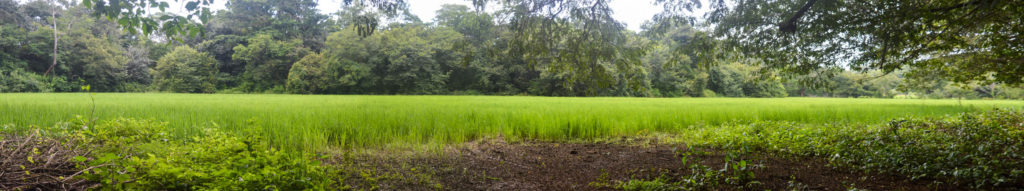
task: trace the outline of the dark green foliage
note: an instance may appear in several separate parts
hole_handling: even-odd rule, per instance
[[[330,63],[319,54],[309,54],[291,66],[286,87],[289,92],[296,93],[326,93],[335,86],[340,85],[334,80],[338,78],[337,74],[339,68],[332,68],[332,66],[336,66],[339,64]]]
[[[745,54],[761,60],[768,66],[788,73],[807,74],[825,69],[835,69],[850,66],[861,71],[876,69],[889,73],[905,68],[936,71],[945,73],[944,77],[956,82],[984,81],[1017,84],[1024,82],[1024,67],[1017,66],[1024,61],[1024,48],[1020,37],[1024,31],[1024,1],[978,0],[899,1],[883,0],[786,0],[780,1],[738,0],[732,1],[714,0],[709,2],[711,10],[705,17],[714,27],[715,35],[723,38],[730,47],[735,47]],[[666,11],[655,18],[668,23],[687,20],[683,14],[688,13],[701,6],[701,1],[679,0],[658,0],[666,6]]]
[[[378,85],[379,89],[374,91],[392,94],[403,92],[414,94],[437,94],[444,90],[444,83],[447,78],[447,73],[441,71],[441,62],[448,62],[444,58],[452,57],[447,50],[453,48],[449,43],[455,40],[454,38],[461,38],[461,35],[450,30],[430,30],[423,26],[410,25],[398,28],[381,33],[381,41],[383,58],[378,58],[382,62],[376,63],[372,71],[379,79]]]
[[[104,17],[116,22],[122,29],[131,33],[140,33],[147,35],[157,32],[168,37],[189,36],[195,36],[199,35],[203,32],[200,24],[193,23],[191,19],[195,18],[206,23],[213,14],[209,7],[213,0],[191,0],[185,3],[185,11],[187,11],[187,16],[182,16],[171,14],[161,14],[157,17],[148,17],[149,11],[160,13],[165,11],[170,5],[166,2],[161,2],[150,0],[83,0],[82,3],[86,9],[92,9],[92,15],[96,18]]]
[[[906,175],[915,179],[934,178],[942,182],[959,185],[968,185],[974,188],[992,186],[1018,186],[1024,183],[1024,140],[1024,112],[1011,110],[997,110],[988,112],[973,114],[964,114],[939,120],[929,119],[895,119],[887,127],[860,137],[838,141],[834,147],[847,149],[838,150],[835,160],[850,164],[854,167],[870,170],[886,171]]]
[[[442,64],[452,62],[449,58],[457,58],[453,53],[451,42],[463,37],[454,31],[443,29],[433,29],[420,25],[411,24],[404,26],[394,26],[371,37],[359,38],[353,31],[339,31],[328,37],[328,46],[324,57],[332,62],[337,62],[340,66],[334,67],[338,75],[339,93],[409,94],[436,94],[445,92],[446,72],[441,71]]]
[[[627,33],[623,24],[610,17],[612,12],[607,1],[597,0],[576,0],[564,1],[542,0],[515,0],[513,1],[502,1],[504,8],[501,12],[509,20],[508,29],[513,32],[509,41],[509,53],[522,56],[523,61],[534,66],[540,66],[547,70],[545,77],[557,81],[558,85],[547,82],[539,82],[549,85],[542,85],[539,91],[563,95],[563,93],[571,95],[597,95],[602,90],[615,84],[616,77],[626,77],[628,88],[642,89],[643,78],[638,75],[616,76],[615,71],[629,72],[642,70],[640,59],[646,52],[644,47],[629,46]],[[486,1],[474,2],[479,6]],[[561,90],[551,91],[554,86]]]
[[[977,189],[987,189],[1018,186],[1024,182],[1024,140],[1024,112],[1017,110],[995,110],[984,112],[968,113],[940,118],[918,118],[896,119],[885,125],[875,127],[851,124],[836,124],[824,126],[764,122],[747,125],[734,125],[711,131],[723,131],[709,135],[698,135],[706,140],[695,140],[703,145],[750,151],[768,151],[782,154],[825,157],[840,166],[874,172],[888,172],[919,180],[928,180],[947,185],[966,186]]]
[[[678,62],[674,63],[670,61],[671,53],[667,47],[658,45],[644,58],[644,64],[646,65],[652,89],[658,92],[656,96],[673,97],[681,97],[685,96],[694,97],[707,96],[702,94],[706,88],[712,88],[724,84],[723,82],[711,83],[715,78],[711,78],[710,74],[715,74],[716,70],[709,71],[700,69],[694,66],[687,58],[685,62]],[[726,93],[719,89],[714,91],[717,93]]]
[[[103,20],[95,20],[89,17],[82,17],[89,12],[81,7],[73,6],[65,9],[59,7],[55,10],[60,12],[57,22],[65,24],[58,27],[61,40],[58,45],[57,64],[51,74],[58,77],[51,79],[63,79],[47,86],[55,87],[54,91],[74,91],[59,84],[77,83],[82,82],[90,84],[98,91],[122,91],[126,89],[123,82],[128,76],[125,70],[126,59],[120,46],[115,40],[120,34],[113,24]],[[0,53],[0,70],[10,72],[15,70],[43,74],[53,62],[53,31],[50,24],[53,20],[48,13],[52,5],[43,1],[35,1],[21,6],[19,10],[26,19],[17,25],[3,24],[0,28],[0,32],[4,33],[0,39],[0,48],[5,53]]]
[[[877,71],[875,72],[861,73],[845,72],[840,74],[835,77],[837,83],[833,92],[838,97],[891,97],[895,94],[893,92],[898,86],[899,82],[897,76],[894,74],[889,74],[887,75]]]
[[[209,39],[222,43],[230,44],[240,42],[232,37],[225,38],[220,36],[250,37],[259,34],[269,34],[274,39],[284,39],[301,41],[302,46],[317,51],[321,49],[328,31],[325,24],[328,16],[320,13],[316,10],[317,4],[315,0],[272,0],[268,1],[248,0],[229,0],[225,11],[218,12],[205,27],[210,32]]]
[[[327,167],[322,165],[309,154],[285,151],[271,147],[259,134],[234,135],[219,131],[215,125],[204,130],[204,135],[179,139],[170,137],[170,130],[165,123],[146,120],[119,119],[94,123],[82,118],[54,129],[54,135],[61,135],[80,138],[74,140],[91,147],[81,149],[91,149],[90,155],[74,157],[74,162],[78,163],[80,169],[88,169],[76,178],[82,178],[100,183],[99,189],[128,190],[293,190],[339,188],[341,185]]]
[[[371,88],[376,85],[376,80],[375,76],[371,76],[371,70],[374,68],[373,63],[382,61],[377,57],[380,45],[378,41],[379,35],[372,36],[360,39],[355,31],[343,30],[331,34],[327,39],[328,46],[322,56],[329,60],[336,60],[340,66],[337,79],[339,87],[337,91],[341,92],[364,93],[369,93]]]
[[[85,0],[81,3],[87,8],[93,10],[93,15],[97,17],[105,17],[118,23],[125,31],[147,35],[156,33],[164,35],[169,39],[181,42],[184,36],[191,37],[204,36],[205,32],[203,24],[208,24],[214,15],[210,7],[214,2],[213,0],[186,0],[180,1],[184,6],[187,15],[165,14],[166,9],[170,6],[167,2],[151,0]],[[311,33],[320,35],[304,36],[300,38],[310,43],[319,43],[326,31],[315,29],[327,25],[316,25],[328,18],[312,9],[316,7],[316,1],[310,0],[289,0],[269,1],[233,0],[228,3],[229,7],[237,11],[254,11],[259,15],[275,18],[272,20],[256,18],[265,24],[272,24],[279,28],[283,28],[287,31],[306,34]],[[345,0],[344,5],[349,6],[354,4],[358,6],[371,5],[388,17],[393,17],[399,12],[407,7],[405,0]],[[358,17],[360,21],[354,22],[362,36],[367,36],[377,29],[378,17]],[[151,10],[158,16],[154,17],[149,16]],[[196,18],[202,23],[194,23]],[[284,35],[293,35],[285,31]]]
[[[241,88],[248,91],[261,92],[271,90],[277,91],[282,90],[288,77],[288,73],[293,63],[297,61],[310,52],[307,48],[303,47],[300,40],[294,40],[286,41],[274,40],[271,35],[261,34],[248,39],[248,45],[239,45],[233,48],[234,52],[231,59],[245,66],[245,70],[242,76],[243,82]]]
[[[217,82],[218,89],[224,89],[238,86],[241,80],[240,77],[245,70],[245,65],[238,61],[233,60],[232,56],[234,53],[234,47],[245,43],[247,39],[245,37],[234,35],[217,35],[204,41],[196,46],[197,51],[207,53],[214,57],[219,62]]]
[[[629,180],[624,182],[620,182],[616,187],[623,190],[640,191],[668,191],[691,190],[717,190],[725,188],[737,188],[749,190],[755,190],[761,183],[754,180],[756,176],[752,171],[763,166],[750,163],[746,160],[742,159],[742,152],[727,152],[723,166],[719,168],[708,166],[697,163],[689,163],[688,158],[693,155],[693,147],[683,153],[678,154],[682,157],[682,162],[688,165],[689,175],[682,177],[668,177],[664,176],[656,178],[652,180]]]
[[[9,24],[20,24],[24,18],[20,14],[18,9],[19,7],[18,2],[14,0],[0,0],[0,23]]]
[[[735,97],[783,97],[787,96],[786,90],[778,76],[770,74],[759,73],[757,68],[751,66],[738,63],[717,66],[712,69],[708,80],[708,89],[714,91],[722,96]]]
[[[5,70],[7,71],[15,69],[21,69],[27,67],[28,63],[20,58],[24,48],[20,45],[26,41],[27,32],[23,29],[14,25],[3,23],[5,24],[0,25],[0,47],[0,70]]]
[[[149,73],[151,68],[155,67],[157,59],[150,59],[150,51],[146,44],[139,44],[126,47],[124,53],[128,61],[125,66],[126,79],[127,83],[136,83],[140,85],[151,85],[153,76]]]
[[[122,91],[121,82],[128,76],[125,72],[125,67],[126,59],[118,46],[101,37],[92,36],[86,31],[80,31],[77,36],[73,33],[69,38],[77,40],[62,44],[65,51],[58,53],[60,54],[58,63],[62,66],[61,70],[63,74],[72,76],[71,80],[84,80],[85,83],[91,85],[97,91]]]
[[[790,96],[820,96],[843,97],[857,97],[892,98],[904,94],[917,92],[921,93],[929,91],[941,90],[943,88],[934,86],[948,84],[943,81],[932,79],[910,82],[911,78],[905,74],[898,73],[886,74],[880,71],[861,72],[844,71],[835,75],[823,76],[818,76],[818,72],[813,75],[801,76],[790,80],[785,83],[786,90]],[[818,81],[819,86],[816,88],[803,85],[799,82],[812,79]],[[909,87],[910,84],[916,84],[921,86]]]
[[[446,84],[450,91],[473,91],[489,93],[506,93],[519,91],[510,87],[509,76],[512,71],[502,57],[496,53],[501,48],[496,44],[503,40],[497,37],[508,32],[501,31],[498,25],[494,22],[494,18],[491,14],[480,11],[473,11],[467,6],[446,4],[440,9],[434,19],[436,24],[455,31],[465,38],[456,38],[449,44],[453,47],[450,54],[445,54],[446,58],[440,58],[445,61],[442,65],[442,71],[450,72]]]
[[[0,92],[50,92],[55,89],[51,86],[50,80],[40,75],[19,70],[6,71],[0,70]]]
[[[655,41],[652,49],[644,59],[644,63],[648,72],[651,85],[657,96],[673,97],[686,96],[694,97],[715,96],[742,97],[783,97],[787,95],[781,79],[771,72],[761,71],[755,61],[741,57],[724,59],[719,53],[707,53],[705,49],[719,49],[716,41],[710,38],[703,32],[694,29],[686,25],[666,28],[654,28],[645,32]]]
[[[201,53],[187,46],[180,46],[172,52],[166,55],[158,61],[154,73],[154,82],[152,87],[158,91],[188,93],[211,93],[215,91],[215,81],[217,61],[206,53]]]
[[[156,89],[150,71],[156,69],[155,62],[179,46],[193,47],[217,60],[214,80],[198,77],[215,84],[213,91],[203,84],[186,92],[286,92],[328,94],[472,94],[578,96],[699,97],[719,96],[738,97],[779,97],[788,96],[955,98],[980,99],[1024,97],[1024,89],[1000,81],[1013,73],[993,74],[993,79],[972,78],[977,73],[992,70],[993,65],[966,69],[978,56],[933,52],[937,59],[913,63],[922,67],[888,71],[889,67],[872,70],[856,61],[851,70],[818,63],[847,57],[799,49],[809,41],[788,45],[772,44],[760,38],[833,38],[829,36],[801,32],[791,36],[756,36],[775,33],[726,34],[680,22],[677,14],[662,14],[638,32],[626,30],[611,17],[607,1],[589,0],[558,1],[548,0],[473,1],[478,5],[490,2],[499,4],[501,11],[489,12],[479,6],[444,5],[432,23],[424,23],[410,14],[405,0],[346,0],[343,10],[330,16],[319,13],[314,0],[228,0],[226,9],[206,14],[206,0],[184,0],[189,15],[178,17],[155,12],[166,2],[129,0],[122,1],[90,0],[87,5],[69,2],[33,1],[23,2],[4,0],[0,15],[0,70],[10,79],[21,79],[8,82],[8,91],[76,91],[79,85],[91,85],[95,91],[108,92],[141,91]],[[755,10],[741,6],[742,10],[718,10],[712,14],[720,29],[772,23],[740,23],[752,15],[734,15]],[[49,77],[25,77],[44,74],[52,64],[53,36],[51,9],[55,10],[58,29],[57,62]],[[818,10],[856,4],[874,5],[885,2],[850,2],[840,1],[815,4],[807,15],[825,14]],[[320,54],[320,66],[306,65],[297,69],[300,77],[288,80],[294,64],[310,54]],[[760,39],[766,47],[785,46],[790,48],[752,52],[740,42],[756,42],[751,39]],[[681,13],[691,1],[667,1],[669,13]],[[782,11],[796,1],[764,3],[768,9]],[[154,34],[169,35],[169,40],[138,34],[152,22]],[[194,23],[178,22],[190,16],[203,22],[200,30],[195,32]],[[991,58],[1013,56],[1014,51],[1002,53],[979,53]],[[994,16],[1013,15],[1013,8],[990,14]],[[983,9],[1005,7],[1008,3],[996,2]],[[1009,30],[1014,28],[990,24],[990,29]],[[381,24],[379,18],[393,18],[393,22]],[[183,33],[202,33],[185,39]],[[112,20],[92,17],[88,15],[109,16]],[[815,23],[808,31],[824,28]],[[752,21],[773,20],[759,17]],[[823,49],[834,52],[847,49]],[[316,87],[298,88],[320,83]],[[780,14],[755,12],[775,16]],[[963,4],[969,8],[979,5]]]
[[[742,88],[742,82],[745,81],[744,74],[739,73],[735,67],[723,66],[718,66],[709,72],[708,81],[708,89],[717,93],[722,96],[735,97],[741,97],[745,95]]]

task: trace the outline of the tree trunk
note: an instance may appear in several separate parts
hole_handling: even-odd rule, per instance
[[[998,90],[996,84],[997,83],[993,83],[989,85],[990,90],[992,98],[995,99],[999,98],[998,97]]]
[[[53,61],[51,65],[44,74],[44,76],[46,76],[53,70],[57,63],[57,57],[58,35],[58,30],[56,24],[56,3],[55,1],[51,1],[51,15],[53,31],[54,40],[53,49],[53,56],[52,54]]]
[[[958,106],[961,106],[962,107],[963,92],[961,92],[956,95],[958,95],[957,97],[958,99],[957,98],[958,102]]]

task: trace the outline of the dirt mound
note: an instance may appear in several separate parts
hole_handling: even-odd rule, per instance
[[[599,179],[610,180],[620,180],[630,178],[652,178],[663,173],[673,173],[677,170],[683,169],[684,165],[676,155],[673,147],[661,145],[643,146],[625,146],[605,143],[585,144],[569,144],[538,142],[511,144],[499,141],[473,142],[458,151],[459,166],[492,177],[485,179],[453,180],[445,183],[455,189],[492,190],[576,190],[599,189],[589,184],[599,182]]]
[[[609,186],[621,181],[634,180],[648,180],[660,177],[685,177],[691,172],[680,159],[686,148],[682,146],[631,142],[601,143],[571,143],[537,142],[509,143],[498,140],[485,140],[465,144],[449,149],[439,155],[423,155],[408,157],[395,157],[391,155],[377,155],[369,157],[360,157],[349,164],[361,164],[362,172],[372,171],[378,174],[385,174],[391,181],[376,179],[369,185],[364,181],[349,182],[359,187],[372,186],[388,190],[430,190],[434,189],[459,190],[613,190]],[[851,187],[873,190],[935,190],[928,187],[926,182],[913,182],[893,176],[859,173],[832,168],[823,160],[810,158],[790,159],[765,156],[747,156],[743,159],[761,167],[754,170],[759,189],[784,190],[792,189],[807,190],[846,190]],[[687,160],[719,169],[725,164],[725,154],[714,150],[703,150],[698,154],[690,155]],[[726,190],[735,188],[721,187]]]

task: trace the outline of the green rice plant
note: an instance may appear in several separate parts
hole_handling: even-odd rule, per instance
[[[832,98],[655,98],[484,96],[405,96],[196,94],[134,93],[96,93],[95,98],[95,118],[102,120],[121,118],[149,119],[168,123],[172,138],[181,139],[203,134],[201,127],[213,123],[226,132],[254,131],[263,134],[272,145],[308,150],[402,146],[440,145],[462,142],[487,137],[503,137],[510,140],[529,139],[554,140],[585,140],[656,133],[671,133],[688,132],[695,127],[758,122],[777,122],[821,125],[851,123],[880,124],[893,118],[909,116],[939,116],[998,107],[1020,107],[1022,102],[999,100],[971,100],[960,103],[955,100],[842,99]],[[36,125],[45,126],[72,119],[77,115],[88,115],[93,106],[88,95],[79,93],[15,93],[0,95],[0,124],[11,124],[20,128]]]

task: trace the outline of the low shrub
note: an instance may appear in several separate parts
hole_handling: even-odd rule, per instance
[[[851,124],[811,125],[780,122],[758,122],[752,124],[694,128],[680,134],[687,143],[698,146],[706,146],[751,152],[757,151],[791,155],[825,157],[838,165],[866,171],[885,172],[903,175],[915,180],[931,180],[937,183],[978,188],[987,188],[1024,185],[1024,112],[1016,110],[998,110],[968,113],[940,118],[905,118],[893,120],[889,124],[872,126]]]
[[[839,141],[834,144],[835,160],[863,169],[890,172],[906,175],[914,179],[934,179],[940,182],[969,186],[974,188],[1024,185],[1024,122],[1024,112],[1008,110],[995,110],[981,113],[968,113],[942,119],[931,119],[911,118],[894,120],[885,127],[846,141]]]
[[[168,136],[166,123],[149,120],[118,119],[94,123],[80,118],[74,121],[43,129],[52,137],[65,137],[69,142],[84,146],[73,148],[83,155],[71,156],[64,161],[71,161],[75,170],[81,172],[77,177],[95,184],[98,189],[127,190],[321,190],[341,187],[333,170],[319,162],[313,155],[300,152],[291,152],[272,147],[258,134],[233,135],[220,131],[216,126],[204,128],[202,135],[184,138],[172,138]]]
[[[0,92],[49,92],[54,91],[55,86],[61,85],[63,80],[61,79],[48,78],[34,73],[20,70],[14,70],[8,71],[0,70]]]
[[[715,168],[697,163],[690,163],[686,160],[694,153],[688,152],[680,153],[683,163],[689,165],[689,174],[682,177],[668,177],[664,176],[650,180],[630,180],[622,182],[616,185],[616,188],[624,190],[663,191],[688,190],[718,190],[726,187],[728,188],[753,190],[762,183],[755,180],[755,175],[752,171],[762,166],[751,164],[746,160],[740,159],[743,152],[728,152],[725,157],[724,164],[721,168]],[[687,150],[692,152],[692,148]]]

